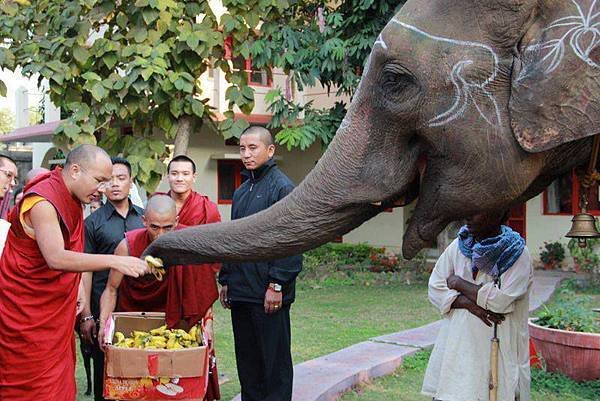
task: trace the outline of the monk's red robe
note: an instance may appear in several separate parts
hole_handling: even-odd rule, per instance
[[[194,191],[192,191],[184,203],[179,213],[179,224],[187,226],[192,226],[211,223],[220,222],[221,218],[217,205],[211,201],[207,196],[198,193]],[[171,195],[170,191],[167,195]]]
[[[218,291],[216,285],[214,272],[206,266],[170,266],[167,271],[163,281],[156,280],[152,274],[141,278],[124,277],[119,288],[118,311],[148,311],[165,312],[168,327],[172,327],[182,320],[186,322],[188,328],[200,321],[218,297]],[[151,241],[146,228],[129,231],[125,235],[130,256],[140,257]],[[198,270],[207,270],[202,274],[187,274]],[[178,229],[186,227],[179,225]],[[205,280],[198,280],[202,276]]]
[[[124,277],[119,287],[118,311],[138,311],[165,312],[167,325],[171,328],[183,319],[186,323],[188,328],[200,321],[218,297],[218,291],[216,286],[215,271],[210,264],[195,266],[172,266],[168,268],[163,281],[156,280],[152,274],[141,278]],[[130,256],[140,257],[151,241],[146,229],[130,230],[125,235]],[[220,394],[218,382],[218,374],[214,357],[214,351],[211,349],[210,375],[205,400],[220,400]],[[178,230],[186,226],[179,225]]]
[[[76,315],[76,306],[80,274],[49,269],[36,241],[26,235],[19,218],[22,202],[9,213],[9,220],[12,224],[0,263],[0,400],[23,401],[41,400],[48,401],[76,401],[75,369],[75,343],[74,330]],[[65,249],[81,253],[84,248],[84,229],[82,204],[68,190],[62,178],[61,168],[34,178],[25,189],[24,199],[32,195],[41,196],[55,207],[60,221]]]

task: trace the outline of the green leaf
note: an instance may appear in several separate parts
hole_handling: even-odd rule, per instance
[[[159,128],[166,132],[168,132],[171,128],[173,124],[172,118],[170,113],[164,109],[161,109],[156,115],[156,123]]]
[[[176,118],[179,118],[182,112],[182,105],[180,100],[178,99],[173,99],[170,103],[170,111],[172,115]]]
[[[243,86],[241,92],[244,98],[249,101],[253,101],[254,99],[254,91],[251,87],[247,86]]]
[[[202,102],[195,99],[193,99],[191,104],[192,110],[194,114],[200,118],[203,118],[205,106]]]
[[[148,34],[147,30],[144,28],[138,28],[133,30],[133,34],[134,40],[138,43],[140,43],[147,39]]]
[[[99,81],[103,79],[97,74],[91,71],[84,73],[81,77],[87,81]]]
[[[72,139],[76,137],[81,131],[81,129],[76,125],[70,122],[64,124],[63,128],[63,132],[64,132],[66,136]]]
[[[2,81],[0,79],[0,96],[2,97],[6,97],[7,93],[7,88],[6,84]]]
[[[3,1],[0,5],[0,9],[2,12],[7,14],[8,16],[13,17],[18,13],[18,6],[16,3]]]
[[[124,47],[121,52],[122,57],[126,58],[132,56],[135,52],[135,46],[130,45]]]
[[[159,15],[158,11],[151,9],[147,8],[142,11],[143,18],[147,25],[150,25],[153,21],[157,19]]]
[[[100,102],[106,97],[107,93],[107,92],[103,85],[99,82],[98,82],[93,85],[93,86],[91,91],[92,95],[96,101]]]
[[[118,58],[115,52],[111,52],[105,54],[102,59],[107,68],[112,69],[116,64],[118,60]]]
[[[145,82],[146,81],[147,81],[153,73],[154,72],[152,67],[148,67],[143,70],[142,71],[141,75]]]
[[[200,39],[198,35],[194,32],[195,33],[190,34],[186,40],[186,44],[191,48],[189,49],[195,50],[198,46]]]
[[[145,7],[149,5],[149,1],[147,0],[138,0],[135,2],[135,6],[138,7]]]
[[[85,48],[80,46],[76,46],[73,50],[73,56],[78,63],[82,65],[86,63],[90,56],[90,52]]]
[[[52,74],[50,78],[54,81],[59,85],[62,85],[64,81],[64,74],[56,72],[57,73]]]

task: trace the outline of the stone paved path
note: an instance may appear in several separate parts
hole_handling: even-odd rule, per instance
[[[402,363],[402,359],[422,349],[432,347],[435,341],[441,321],[437,321],[432,323],[413,329],[373,338],[324,356],[298,364],[294,368],[294,378],[293,401],[336,401],[341,393],[362,382],[393,373]],[[565,275],[560,272],[552,272],[536,271],[530,299],[530,312],[537,309],[548,300]],[[233,401],[240,401],[242,397],[238,395]]]

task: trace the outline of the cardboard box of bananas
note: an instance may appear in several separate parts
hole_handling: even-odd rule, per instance
[[[188,331],[181,329],[167,329],[166,325],[150,330],[149,332],[137,330],[132,331],[129,337],[125,337],[123,333],[118,331],[114,333],[113,341],[113,345],[117,347],[145,349],[169,349],[167,350],[197,347],[203,345],[202,336],[202,329],[198,323]]]
[[[167,329],[164,312],[116,312],[111,315],[104,329],[108,344],[105,349],[104,398],[118,400],[203,400],[206,389],[209,361],[209,354],[205,342],[202,326],[198,324],[188,329],[181,327]]]

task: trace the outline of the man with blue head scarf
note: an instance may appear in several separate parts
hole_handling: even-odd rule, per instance
[[[441,401],[471,401],[488,400],[490,367],[490,340],[493,334],[491,326],[498,323],[498,337],[500,341],[498,399],[506,401],[529,401],[530,377],[527,318],[528,314],[529,292],[533,277],[533,271],[529,252],[522,237],[505,224],[509,213],[490,212],[471,216],[460,230],[457,237],[442,254],[436,264],[429,280],[429,299],[442,313],[442,325],[428,365],[422,389],[423,393]]]

